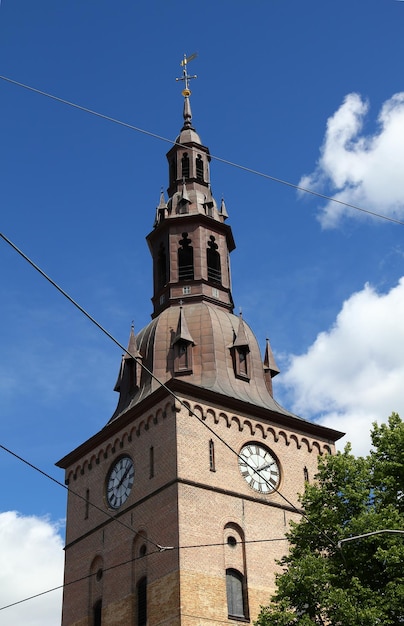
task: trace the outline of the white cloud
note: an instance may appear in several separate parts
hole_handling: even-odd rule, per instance
[[[1,557],[0,580],[0,608],[63,584],[63,541],[58,532],[58,526],[51,523],[46,519],[33,516],[25,517],[14,511],[0,513],[0,551]],[[27,626],[54,626],[60,624],[61,614],[62,590],[60,589],[23,603],[0,611],[0,624],[23,624]]]
[[[368,111],[368,105],[358,94],[352,93],[347,95],[343,103],[333,116],[328,119],[326,132],[321,151],[321,155],[314,172],[300,180],[299,186],[319,191],[342,201],[359,206],[365,209],[399,219],[404,217],[404,91],[394,95],[384,103],[378,118],[378,129],[374,134],[368,135],[361,134],[365,117]],[[364,214],[331,201],[321,209],[319,219],[324,228],[336,227],[343,216],[358,217]]]
[[[369,284],[345,301],[331,330],[320,333],[305,354],[291,357],[288,369],[281,380],[293,402],[293,410],[300,415],[348,433],[342,442],[351,441],[355,454],[365,454],[369,451],[371,426],[373,421],[384,422],[394,410],[404,417],[404,396],[403,392],[404,370],[404,277],[388,293],[380,294]]]

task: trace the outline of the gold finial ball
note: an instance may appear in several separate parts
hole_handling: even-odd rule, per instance
[[[185,97],[189,97],[191,94],[191,90],[186,88],[182,90],[182,95]]]

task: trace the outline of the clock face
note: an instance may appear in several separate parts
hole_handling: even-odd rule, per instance
[[[242,475],[251,488],[261,493],[265,494],[270,493],[278,487],[280,479],[280,470],[277,462],[268,449],[260,445],[253,443],[249,443],[241,449],[239,457],[239,467]]]
[[[112,509],[117,509],[127,500],[134,482],[134,467],[132,459],[127,456],[123,456],[114,463],[108,475],[106,489],[106,495],[108,504]]]

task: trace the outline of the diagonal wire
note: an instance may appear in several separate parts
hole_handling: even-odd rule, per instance
[[[336,548],[335,542],[321,529],[311,520],[305,514],[305,513],[294,504],[267,480],[261,471],[253,467],[238,453],[232,448],[228,442],[224,439],[195,412],[190,407],[185,401],[180,398],[150,370],[146,367],[142,361],[132,354],[121,344],[82,307],[70,296],[52,279],[8,238],[4,234],[0,233],[0,237],[16,251],[20,255],[37,271],[49,282],[81,312],[129,356],[134,360],[170,395],[208,430],[226,447],[239,459],[243,461],[255,473],[260,476],[271,490],[272,493],[276,493],[290,506],[310,524],[315,528],[317,532],[327,539]]]
[[[0,607],[0,611],[4,610],[23,603],[64,588],[92,577],[96,575],[96,573],[91,573],[84,576],[43,591],[33,595]],[[136,561],[144,558],[144,556],[138,556],[103,569],[102,572],[104,573],[132,563]],[[225,543],[215,543],[211,544],[187,545],[172,549],[178,550],[211,547],[218,547],[226,545]],[[281,541],[287,541],[286,537],[279,538],[243,541],[242,544],[253,543],[259,543]],[[152,556],[156,554],[160,554],[165,550],[158,550],[148,553],[147,556]],[[147,540],[144,536],[143,539]]]
[[[103,508],[100,507],[89,500],[85,497],[73,490],[68,486],[59,481],[46,472],[3,445],[1,443],[0,448],[1,449],[37,472],[65,489],[70,493],[79,498],[95,509],[103,513],[105,516],[118,523],[125,528],[136,534],[138,533],[134,528],[124,522],[114,515],[111,514]],[[169,548],[162,546],[147,538],[144,539],[162,552]]]
[[[298,191],[310,194],[321,199],[336,203],[342,206],[400,225],[404,226],[404,221],[382,214],[370,210],[321,193],[309,188],[303,187],[288,181],[242,165],[227,159],[211,154],[210,158],[216,161],[263,178],[292,188]],[[181,143],[176,142],[169,139],[156,133],[146,130],[113,117],[83,106],[20,82],[2,75],[0,75],[0,79],[9,83],[46,97],[58,102],[116,124],[173,145],[184,147]]]

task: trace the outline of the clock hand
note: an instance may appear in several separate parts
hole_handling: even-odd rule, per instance
[[[126,469],[121,479],[120,480],[117,488],[120,489],[118,488],[122,485],[130,470],[130,464]]]
[[[268,463],[264,465],[259,468],[259,471],[263,471],[269,469],[274,463],[274,461],[270,463]]]

